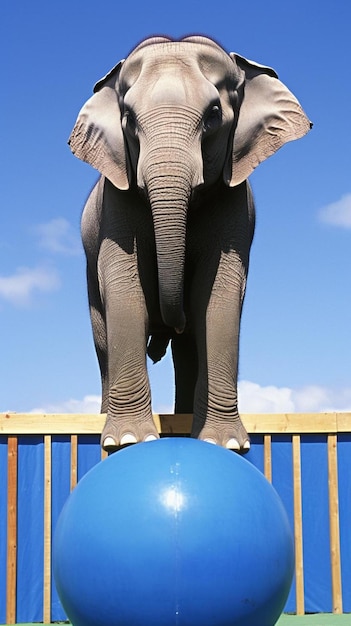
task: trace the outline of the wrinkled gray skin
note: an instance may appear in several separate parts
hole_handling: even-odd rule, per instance
[[[237,387],[239,328],[255,220],[253,199],[247,179],[254,168],[288,141],[302,137],[311,126],[296,99],[278,79],[273,70],[248,61],[236,54],[228,54],[212,40],[201,37],[190,37],[177,42],[162,38],[147,39],[95,86],[94,94],[81,111],[69,141],[74,154],[94,166],[102,175],[87,201],[82,218],[82,236],[87,259],[88,290],[94,339],[102,376],[102,411],[108,414],[101,441],[104,449],[113,450],[121,445],[159,438],[152,417],[149,383],[146,366],[146,351],[154,361],[161,359],[171,339],[176,381],[175,412],[194,414],[192,436],[242,452],[250,448],[249,438],[238,414]]]

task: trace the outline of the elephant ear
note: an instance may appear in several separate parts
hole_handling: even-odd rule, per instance
[[[124,142],[124,137],[121,124],[121,117],[116,86],[123,61],[121,61],[102,79],[94,86],[94,94],[85,104],[80,112],[68,142],[73,153],[80,159],[89,163],[121,190],[129,189],[127,163]]]
[[[244,92],[234,136],[231,165],[231,169],[226,177],[229,186],[235,186],[244,181],[261,162],[273,154],[287,142],[300,138],[310,130],[311,124],[296,98],[280,80],[273,69],[257,64],[242,57],[235,53],[231,53],[230,57],[245,74],[244,85]]]

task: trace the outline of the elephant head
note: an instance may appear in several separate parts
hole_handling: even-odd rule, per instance
[[[90,163],[116,187],[125,192],[136,186],[142,190],[150,203],[154,224],[159,283],[160,306],[164,323],[180,332],[184,329],[183,288],[187,211],[195,191],[215,184],[238,185],[246,179],[258,164],[278,150],[284,143],[301,137],[310,129],[310,123],[295,97],[279,80],[274,70],[249,61],[234,53],[228,54],[216,43],[208,38],[195,36],[176,41],[161,37],[148,39],[135,48],[127,58],[119,63],[95,85],[94,94],[82,108],[69,141],[73,154]]]

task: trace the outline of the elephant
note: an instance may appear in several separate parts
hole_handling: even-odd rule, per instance
[[[93,94],[80,111],[69,140],[72,153],[98,170],[100,177],[87,200],[81,219],[82,239],[86,257],[88,294],[94,341],[101,374],[102,390],[101,412],[107,415],[101,438],[101,447],[110,452],[129,444],[157,439],[159,434],[153,421],[150,388],[147,370],[147,355],[155,362],[163,357],[170,342],[175,374],[175,413],[193,413],[191,436],[242,453],[250,449],[250,438],[239,416],[237,394],[239,330],[255,222],[255,206],[248,177],[257,166],[287,142],[300,138],[309,131],[311,124],[297,99],[279,79],[274,70],[224,50],[216,41],[195,34],[178,40],[158,36],[145,39],[95,85]]]

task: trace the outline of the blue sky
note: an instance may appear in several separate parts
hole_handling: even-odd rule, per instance
[[[85,281],[85,266],[78,225],[84,202],[98,175],[92,168],[73,157],[66,143],[80,107],[91,94],[93,84],[143,38],[158,33],[177,37],[194,32],[212,36],[227,49],[275,68],[283,82],[295,93],[314,124],[313,131],[300,141],[289,144],[259,167],[251,178],[257,206],[257,225],[242,324],[240,359],[240,405],[242,412],[270,412],[351,410],[350,322],[351,258],[351,127],[350,42],[351,5],[344,0],[314,1],[252,0],[246,3],[227,0],[217,3],[191,0],[130,2],[62,0],[58,3],[41,0],[2,0],[0,33],[2,90],[1,104],[2,142],[0,234],[0,318],[1,322],[0,411],[94,412],[99,410],[100,381],[90,327]],[[161,412],[172,409],[174,380],[169,356],[150,370],[154,409]]]

